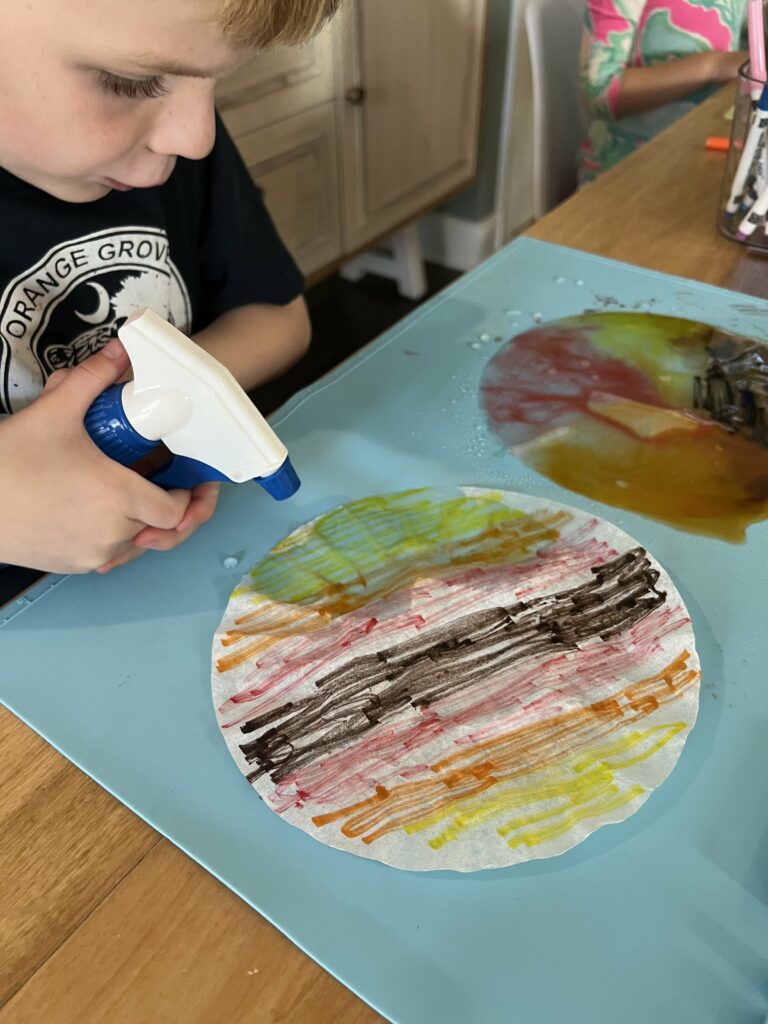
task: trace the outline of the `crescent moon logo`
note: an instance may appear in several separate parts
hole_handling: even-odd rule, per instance
[[[96,325],[104,323],[108,318],[111,310],[109,294],[104,286],[96,283],[89,283],[88,287],[92,288],[96,293],[98,300],[97,306],[94,312],[90,313],[83,313],[75,310],[75,315],[81,320],[87,324]]]

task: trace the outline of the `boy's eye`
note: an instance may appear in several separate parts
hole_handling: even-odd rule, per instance
[[[164,84],[162,78],[156,76],[143,79],[132,79],[118,76],[106,71],[99,71],[99,80],[102,87],[107,91],[120,97],[135,99],[150,99],[157,98],[167,93],[168,89]]]

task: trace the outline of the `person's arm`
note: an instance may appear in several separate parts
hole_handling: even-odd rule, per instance
[[[711,84],[725,83],[735,78],[739,67],[746,58],[746,54],[709,51],[672,59],[662,64],[644,67],[629,67],[635,43],[637,27],[645,5],[645,0],[588,0],[580,66],[580,90],[583,104],[590,116],[612,120],[657,109],[668,103],[687,98],[701,88]]]
[[[623,77],[629,66],[638,25],[646,0],[587,0],[585,11],[585,25],[581,48],[579,86],[583,106],[591,117],[602,119],[614,119],[617,115],[617,107]]]
[[[747,58],[747,53],[709,51],[671,60],[663,64],[646,67],[627,68],[622,77],[615,107],[615,116],[620,118],[657,109],[665,104],[684,99],[703,87],[712,84],[724,84],[736,78],[740,67]]]
[[[309,345],[311,330],[305,300],[300,296],[284,306],[254,304],[238,307],[223,314],[205,329],[194,336],[194,340],[231,371],[246,392],[280,375],[305,354]]]

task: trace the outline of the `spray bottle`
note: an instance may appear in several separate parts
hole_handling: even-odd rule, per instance
[[[134,380],[107,388],[86,413],[85,426],[90,437],[103,452],[125,466],[131,466],[163,443],[175,457],[170,464],[151,479],[163,488],[191,488],[206,481],[257,482],[277,501],[293,496],[301,485],[283,444],[246,395],[231,373],[201,348],[149,308],[135,313],[118,332],[132,364]]]

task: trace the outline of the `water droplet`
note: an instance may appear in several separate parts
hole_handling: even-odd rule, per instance
[[[505,310],[505,315],[510,318],[515,317],[521,316],[522,312],[520,310],[512,309]]]
[[[558,276],[554,278],[554,280],[556,284],[561,285],[566,283],[566,278],[563,276]]]
[[[491,336],[488,332],[484,332],[479,335],[480,342],[487,342],[491,340]]]
[[[618,487],[626,489],[630,488],[630,485],[628,481],[624,480],[617,479],[615,482]]]
[[[224,568],[230,570],[236,568],[239,564],[240,559],[234,555],[230,555],[222,558],[222,564]]]
[[[541,323],[543,320],[543,314],[539,312],[535,312],[533,315],[533,320],[538,323]]]
[[[478,351],[482,348],[482,345],[478,342],[472,342],[469,347],[473,350]],[[481,334],[481,340],[483,336]]]
[[[585,283],[583,279],[576,279],[575,283],[577,287],[583,287]]]

